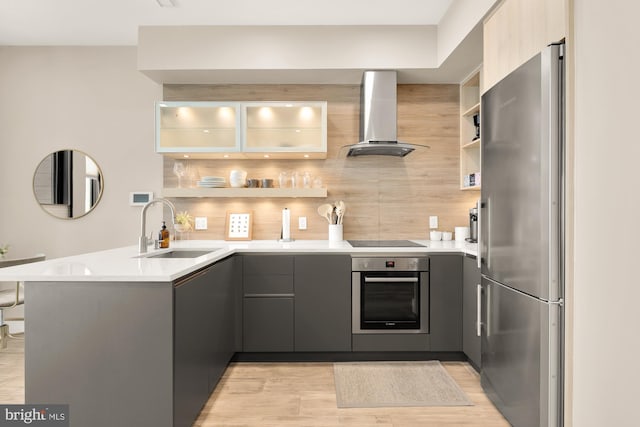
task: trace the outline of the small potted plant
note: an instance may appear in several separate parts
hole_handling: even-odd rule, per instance
[[[192,230],[193,226],[193,217],[185,211],[180,212],[176,215],[174,227],[177,232],[187,232]]]
[[[10,245],[3,245],[5,246],[0,246],[0,258],[5,256],[4,255],[8,252],[9,246]]]

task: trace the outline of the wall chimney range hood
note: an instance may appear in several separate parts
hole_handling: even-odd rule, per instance
[[[415,150],[416,145],[397,141],[397,72],[393,70],[383,71],[365,71],[363,75],[361,93],[360,143],[347,146],[347,157],[353,157],[367,155],[379,155],[403,157]]]

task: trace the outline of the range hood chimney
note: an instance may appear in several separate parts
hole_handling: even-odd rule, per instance
[[[415,150],[413,145],[397,141],[397,72],[392,70],[383,71],[365,71],[363,75],[361,96],[360,142],[348,147],[347,157],[352,157],[366,155],[382,155],[403,157]]]

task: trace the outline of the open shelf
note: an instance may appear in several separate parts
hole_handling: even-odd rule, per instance
[[[462,113],[462,116],[467,117],[472,116],[479,112],[480,108],[480,103],[477,103]]]
[[[479,137],[478,139],[472,141],[461,146],[462,150],[463,149],[480,148],[481,141]]]
[[[474,139],[477,135],[474,120],[474,116],[481,116],[481,96],[481,66],[474,71],[464,80],[460,83],[460,189],[465,191],[472,190],[480,190],[481,185],[469,186],[465,186],[465,182],[469,182],[471,174],[479,174],[481,167],[481,142],[480,138]]]
[[[163,188],[162,193],[163,197],[191,197],[205,197],[252,198],[271,197],[296,198],[300,197],[315,198],[327,198],[327,188]]]

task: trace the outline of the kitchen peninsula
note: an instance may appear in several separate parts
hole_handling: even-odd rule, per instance
[[[268,274],[262,275],[266,283],[270,276],[292,282],[291,304],[302,311],[300,283],[322,288],[323,298],[337,301],[325,315],[346,320],[337,326],[349,337],[351,333],[350,276],[351,255],[364,254],[390,256],[423,254],[431,259],[431,304],[442,307],[431,313],[431,335],[447,336],[447,330],[455,324],[457,341],[432,339],[425,344],[422,357],[429,353],[458,353],[462,358],[462,255],[476,256],[476,245],[462,242],[442,242],[416,241],[426,247],[402,248],[353,248],[348,242],[300,241],[285,243],[273,241],[232,242],[199,240],[177,242],[168,250],[153,251],[140,256],[134,246],[75,256],[1,270],[0,279],[25,281],[26,304],[25,365],[25,402],[69,403],[72,425],[110,426],[115,425],[159,426],[185,426],[191,424],[234,355],[247,354],[248,321],[243,316],[243,289],[249,281],[242,278],[255,272],[260,264],[267,265]],[[211,250],[193,258],[167,258],[170,251]],[[291,342],[292,354],[309,361],[313,353]],[[348,357],[352,348],[330,349],[324,357]],[[301,313],[295,312],[295,323],[299,323]],[[438,316],[457,316],[452,321]],[[299,345],[301,337],[291,335]],[[447,295],[447,288],[456,289]]]

